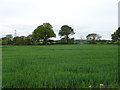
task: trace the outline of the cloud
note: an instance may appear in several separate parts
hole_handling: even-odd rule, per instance
[[[48,22],[52,24],[54,29],[56,33],[58,33],[61,26],[66,24],[74,28],[76,33],[74,36],[76,38],[80,38],[78,37],[82,34],[86,35],[89,33],[94,32],[99,33],[106,39],[111,39],[110,34],[114,32],[118,26],[117,27],[118,23],[118,1],[120,0],[1,0],[0,3],[0,28],[2,31],[2,32],[4,35],[10,33],[14,34],[14,30],[16,29],[19,35],[27,35],[31,33],[38,25],[40,25],[45,22]],[[59,38],[59,36],[56,37]]]
[[[28,31],[35,28],[34,27],[33,25],[26,25],[22,24],[24,25],[20,24],[15,24],[13,25],[3,25],[4,27],[8,27],[15,30],[20,30],[21,31],[28,30]]]
[[[7,34],[12,34],[14,37],[15,29],[16,31],[18,36],[26,35],[24,36],[26,36],[32,33],[35,28],[35,26],[31,25],[25,25],[19,24],[16,24],[12,25],[2,25],[1,28],[5,30],[3,32],[2,30],[2,35],[0,36],[5,36]]]

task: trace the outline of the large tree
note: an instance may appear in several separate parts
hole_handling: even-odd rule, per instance
[[[117,32],[115,32],[111,35],[112,37],[112,41],[115,42],[119,41],[120,39],[120,27],[115,31]]]
[[[14,37],[10,34],[7,34],[6,37],[8,40],[12,40],[13,38]]]
[[[49,23],[43,23],[43,25],[38,26],[33,32],[32,34],[33,38],[34,41],[39,42],[41,41],[39,40],[43,40],[43,44],[47,44],[47,41],[48,39],[56,36],[54,32],[51,24]]]
[[[13,36],[11,34],[7,34],[6,36],[2,38],[2,43],[3,45],[12,44]]]
[[[89,43],[96,43],[96,40],[100,40],[101,36],[100,35],[95,33],[90,33],[92,34],[88,34],[86,37],[88,41],[89,39],[91,42]]]
[[[16,45],[26,45],[25,42],[26,37],[24,36],[17,36],[13,38],[13,44]]]
[[[71,27],[67,25],[63,25],[59,31],[59,35],[66,40],[66,43],[70,43],[68,42],[69,40],[69,36],[75,34],[74,29],[73,31],[73,27],[72,29]]]

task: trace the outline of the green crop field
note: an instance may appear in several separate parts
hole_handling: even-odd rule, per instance
[[[118,70],[118,60],[118,50],[117,52],[118,46],[116,45],[48,45],[44,46],[40,45],[42,46],[3,46],[2,59],[2,71],[3,69],[2,76],[2,87],[5,88],[56,88],[87,88],[91,85],[93,87],[99,87],[100,84],[104,84],[106,88],[107,87],[114,88],[114,87],[118,87],[118,80],[117,76]]]

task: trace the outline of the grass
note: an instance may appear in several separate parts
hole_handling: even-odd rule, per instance
[[[2,59],[3,65],[3,80],[2,84],[3,88],[54,88],[87,88],[91,85],[93,87],[99,87],[100,84],[104,84],[106,88],[107,87],[113,88],[118,86],[118,80],[117,75],[118,69],[117,65],[118,59],[118,54],[117,50],[118,46],[116,45],[49,45],[45,46],[3,46],[3,61]]]

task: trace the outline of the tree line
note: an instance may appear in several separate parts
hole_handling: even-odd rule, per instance
[[[29,35],[25,37],[26,36],[18,36],[14,37],[10,34],[6,35],[6,36],[1,38],[3,46],[4,45],[36,45],[45,44],[43,45],[52,44],[56,44],[54,43],[61,44],[74,44],[75,40],[74,38],[70,38],[70,36],[75,34],[74,29],[71,27],[67,25],[63,25],[60,29],[58,35],[60,36],[61,40],[55,40],[57,41],[50,39],[57,36],[56,35],[51,24],[49,23],[43,23],[43,24],[38,26],[32,33],[32,34]],[[96,44],[96,42],[102,42],[101,38],[103,37],[98,34],[94,33],[91,33],[86,36],[88,42],[92,44]],[[112,43],[119,43],[120,37],[120,26],[112,35],[111,33]]]

